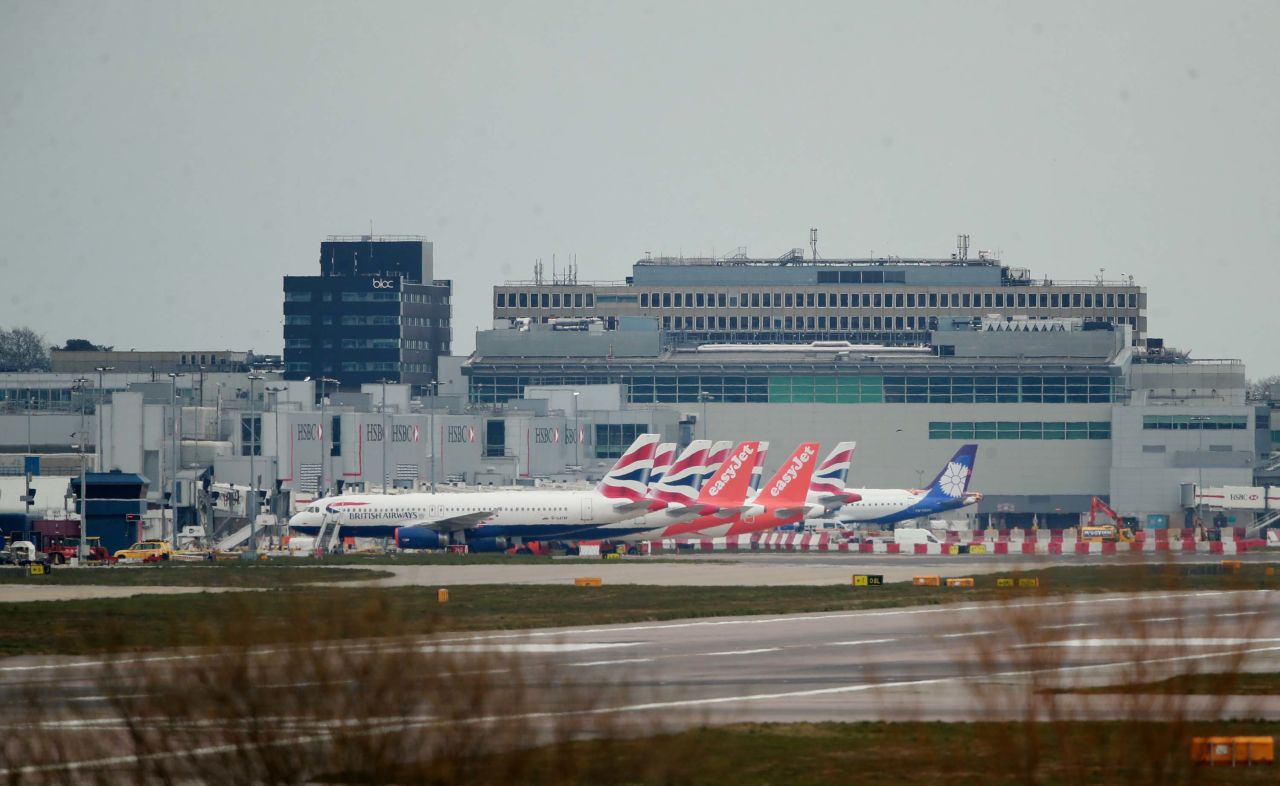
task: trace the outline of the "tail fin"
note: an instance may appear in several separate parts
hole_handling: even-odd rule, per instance
[[[758,495],[762,485],[764,465],[769,448],[769,442],[763,441],[759,443],[758,458],[755,465],[752,469],[750,491],[752,497]]]
[[[596,492],[611,500],[638,502],[644,499],[647,491],[647,480],[653,465],[653,460],[660,437],[656,434],[641,434],[617,461],[613,467],[597,485]]]
[[[650,497],[667,502],[686,505],[692,504],[698,496],[698,487],[710,442],[706,440],[694,440],[664,474],[656,484],[650,483]]]
[[[739,444],[732,450],[711,481],[703,486],[697,499],[697,503],[727,508],[741,506],[745,500],[751,475],[750,468],[755,461],[759,448],[759,442],[745,442]]]
[[[676,443],[662,443],[657,446],[653,461],[653,466],[647,482],[651,489],[662,480],[663,475],[668,472],[675,460]]]
[[[839,442],[823,461],[816,467],[810,486],[810,493],[820,496],[840,495],[844,491],[856,445],[855,441]]]
[[[965,444],[955,454],[929,486],[927,490],[928,495],[952,499],[960,498],[964,495],[968,488],[976,458],[977,444]]]
[[[766,484],[756,500],[756,504],[762,504],[771,509],[800,506],[805,503],[810,484],[817,462],[817,452],[820,446],[815,442],[801,443]]]
[[[716,441],[709,450],[701,474],[701,479],[699,483],[699,488],[709,483],[725,460],[734,444],[730,441]]]

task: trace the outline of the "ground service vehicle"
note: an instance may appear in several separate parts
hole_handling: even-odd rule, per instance
[[[47,562],[47,556],[37,550],[34,543],[30,541],[20,540],[13,542],[0,551],[0,564],[10,564],[22,566],[33,564],[41,564]]]
[[[1098,498],[1094,497],[1091,504],[1088,523],[1078,527],[1078,536],[1081,541],[1102,543],[1133,542],[1135,538],[1131,530],[1123,525],[1123,519],[1109,505]],[[1111,523],[1098,523],[1097,518],[1099,512],[1110,518]]]
[[[52,564],[63,564],[73,558],[79,558],[79,538],[61,538],[45,544],[43,550]],[[86,541],[85,559],[89,561],[110,561],[112,558],[101,544],[100,537],[88,537]]]
[[[173,553],[169,541],[154,539],[135,543],[128,548],[119,550],[113,555],[118,560],[133,560],[145,562],[155,562],[169,559]]]
[[[894,528],[893,535],[894,542],[900,545],[935,544],[941,545],[942,542],[931,531],[921,528]]]

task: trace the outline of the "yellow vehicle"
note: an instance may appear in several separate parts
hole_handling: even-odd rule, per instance
[[[113,556],[118,560],[129,560],[147,562],[154,562],[170,559],[173,552],[168,540],[151,539],[135,543],[128,548],[119,550]]]
[[[1130,543],[1136,541],[1130,528],[1122,526],[1123,520],[1111,507],[1095,496],[1091,505],[1088,523],[1079,527],[1078,534],[1080,540],[1086,542],[1112,543],[1121,542]],[[1098,523],[1097,516],[1100,512],[1110,518],[1113,523]]]

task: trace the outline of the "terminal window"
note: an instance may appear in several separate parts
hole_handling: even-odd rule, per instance
[[[1055,421],[1046,422],[1040,421],[930,421],[929,426],[929,439],[981,440],[1106,440],[1111,438],[1110,421],[1065,422]]]
[[[647,424],[596,424],[595,429],[595,458],[616,458],[621,457],[626,448],[630,446],[647,428]]]
[[[1143,419],[1143,430],[1247,430],[1247,415],[1146,415]]]

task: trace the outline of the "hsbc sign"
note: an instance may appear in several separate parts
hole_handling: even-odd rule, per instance
[[[305,423],[296,425],[296,439],[299,441],[317,441],[323,438],[323,427],[319,424],[314,424]]]
[[[446,432],[446,441],[449,443],[474,443],[476,440],[476,429],[471,426],[457,425],[459,426],[448,426]]]

